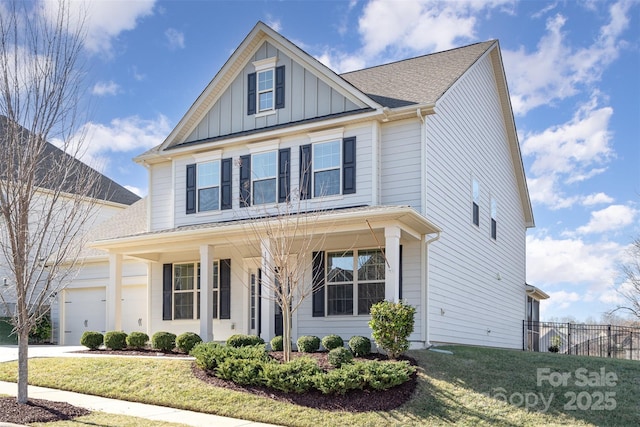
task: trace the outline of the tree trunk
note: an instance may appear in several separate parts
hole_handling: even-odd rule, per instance
[[[26,328],[21,328],[18,337],[18,387],[17,402],[21,404],[26,404],[28,400],[28,348],[29,330]]]
[[[290,319],[291,317],[290,308],[287,304],[283,304],[282,308],[283,324],[283,357],[285,362],[289,362],[291,359],[292,348],[291,347],[291,324]]]

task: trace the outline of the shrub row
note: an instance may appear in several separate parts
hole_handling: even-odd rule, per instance
[[[314,336],[303,336],[299,337],[296,343],[299,352],[312,353],[319,351],[321,343],[326,350],[330,351],[337,348],[344,348],[344,341],[339,335],[329,335],[321,338]],[[352,353],[358,357],[365,356],[371,353],[371,339],[361,336],[353,336],[348,342],[348,346]],[[283,347],[283,340],[282,336],[275,336],[270,342],[272,351],[282,351]],[[259,343],[265,343],[261,339]],[[229,340],[226,345],[230,345]]]
[[[343,394],[351,390],[358,389],[385,390],[401,384],[409,380],[415,369],[406,362],[359,361],[351,363],[353,356],[349,349],[342,347],[332,349],[329,354],[340,359],[339,368],[326,372],[320,369],[316,361],[309,357],[303,356],[286,363],[280,363],[269,357],[264,344],[236,347],[214,343],[200,343],[195,346],[191,353],[196,359],[196,364],[201,368],[222,379],[229,380],[242,385],[261,385],[285,392],[302,393],[315,388],[325,394]]]
[[[106,348],[112,350],[121,350],[126,348],[135,349],[146,349],[149,342],[149,336],[145,333],[136,331],[130,334],[120,331],[110,331],[104,334],[93,331],[85,331],[81,337],[80,344],[92,350],[97,350],[102,344]],[[151,348],[165,352],[172,352],[175,348],[185,353],[189,353],[194,346],[202,341],[199,335],[191,332],[187,332],[177,336],[173,333],[160,331],[154,334],[151,338]]]

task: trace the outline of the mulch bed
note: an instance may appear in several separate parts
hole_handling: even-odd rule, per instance
[[[0,400],[0,422],[6,422],[18,424],[25,424],[41,422],[50,422],[64,420],[70,420],[74,418],[90,414],[90,411],[83,408],[76,407],[64,402],[59,402],[36,399],[29,399],[28,403],[24,404],[18,404],[15,397],[2,397]]]
[[[417,375],[413,374],[410,380],[391,389],[382,391],[376,390],[353,390],[343,395],[326,395],[317,390],[313,390],[302,394],[288,393],[261,386],[242,386],[230,381],[223,380],[211,375],[199,368],[194,363],[192,367],[193,376],[214,386],[250,393],[280,401],[316,409],[353,412],[380,411],[389,411],[400,406],[411,398],[417,385]],[[328,353],[317,353],[305,354],[293,353],[291,357],[310,356],[316,359],[320,367],[325,370],[333,369],[328,362]],[[353,360],[386,360],[386,356],[379,354],[373,354],[365,358],[356,358]],[[282,352],[270,352],[271,356],[282,361]],[[402,358],[414,365],[416,360],[410,358]]]
[[[172,357],[178,357],[176,358],[185,357],[189,357],[187,354],[179,352],[161,352],[157,350],[147,349],[127,349],[119,350],[99,349],[97,350],[79,350],[73,353],[93,354],[98,355],[110,355],[129,356]]]

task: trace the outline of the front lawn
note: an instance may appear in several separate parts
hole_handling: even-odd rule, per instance
[[[419,363],[418,384],[414,397],[398,409],[386,412],[351,413],[311,409],[206,384],[192,377],[190,360],[118,358],[77,358],[35,359],[30,361],[30,382],[36,385],[197,411],[276,424],[297,426],[460,425],[579,425],[626,426],[640,424],[637,399],[640,394],[640,362],[456,346],[446,348],[453,351],[453,355],[424,351],[408,352]],[[17,367],[15,362],[0,364],[0,380],[15,381]]]

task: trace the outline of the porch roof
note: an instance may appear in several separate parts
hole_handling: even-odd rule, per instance
[[[201,245],[232,245],[249,240],[251,235],[266,229],[270,221],[277,221],[277,217],[272,217],[239,219],[231,221],[196,224],[108,239],[98,240],[89,244],[90,247],[114,253],[152,260],[159,260],[161,253],[196,249]],[[310,212],[298,214],[300,218],[311,220],[316,235],[329,235],[337,233],[370,232],[370,230],[381,230],[388,226],[398,226],[405,238],[421,239],[426,235],[441,232],[439,228],[410,206],[363,206],[359,207],[319,212]]]

